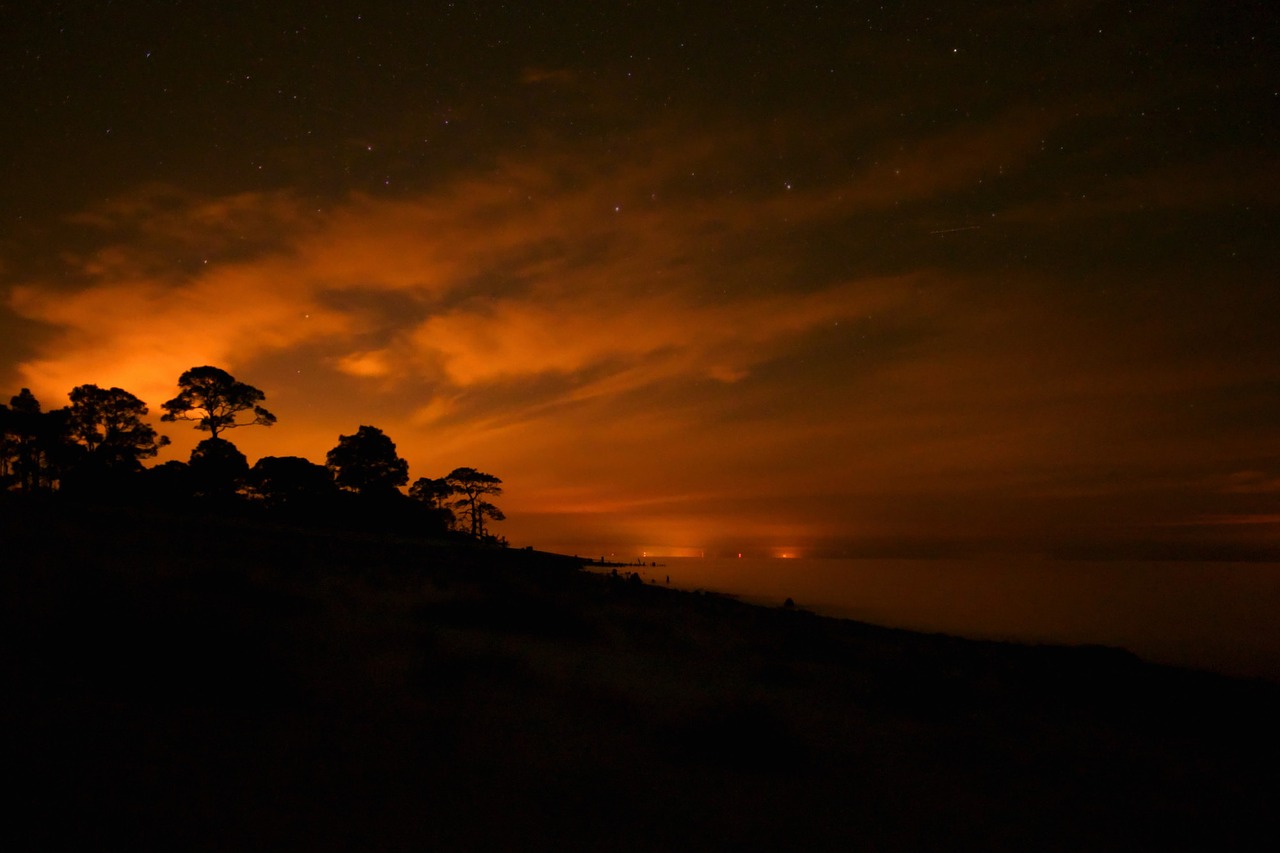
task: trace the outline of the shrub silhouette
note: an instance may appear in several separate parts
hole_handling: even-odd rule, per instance
[[[260,458],[249,471],[247,481],[254,493],[269,506],[295,505],[301,503],[316,503],[332,496],[337,489],[330,469],[304,458],[293,456],[280,457],[269,456]]]
[[[245,456],[229,441],[219,438],[209,438],[200,442],[192,452],[189,463],[190,478],[196,494],[213,498],[228,498],[236,494],[248,475],[249,469]]]

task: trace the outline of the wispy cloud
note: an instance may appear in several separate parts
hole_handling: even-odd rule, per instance
[[[97,234],[98,248],[68,259],[73,290],[50,281],[21,281],[9,293],[11,311],[54,327],[55,335],[20,367],[22,381],[50,393],[82,381],[111,382],[151,392],[194,361],[238,365],[306,344],[323,343],[331,367],[352,376],[395,379],[428,376],[448,384],[466,386],[544,373],[591,375],[598,388],[627,374],[632,382],[683,373],[732,381],[742,378],[777,342],[823,324],[880,309],[902,283],[845,281],[836,285],[799,280],[800,256],[788,242],[794,226],[829,209],[830,197],[788,191],[667,201],[659,190],[706,147],[695,144],[638,167],[598,173],[598,164],[507,162],[494,174],[466,178],[433,191],[393,200],[356,196],[320,210],[284,192],[206,199],[154,186],[75,216],[74,223]]]
[[[1013,112],[999,120],[896,141],[864,143],[855,169],[811,187],[765,175],[771,138],[740,129],[687,137],[652,130],[631,145],[634,155],[534,152],[392,198],[355,194],[324,204],[287,192],[201,197],[154,185],[83,212],[69,223],[92,248],[68,255],[63,277],[14,282],[7,308],[49,331],[18,366],[19,380],[51,402],[85,381],[126,387],[155,406],[187,367],[212,362],[283,397],[278,430],[242,437],[260,452],[322,454],[338,434],[370,420],[389,430],[415,465],[492,464],[518,484],[511,498],[531,511],[618,516],[687,538],[729,528],[733,512],[782,513],[778,536],[850,529],[852,512],[895,530],[979,516],[992,530],[1041,501],[1036,523],[1047,527],[1051,502],[1097,503],[1117,488],[1104,472],[1125,466],[1150,471],[1190,453],[1201,467],[1242,470],[1256,445],[1225,451],[1177,409],[1189,400],[1209,408],[1224,382],[1242,377],[1236,351],[1205,355],[1185,344],[1185,328],[1131,306],[1100,312],[1049,271],[1013,269],[989,276],[938,249],[926,259],[864,235],[880,216],[907,217],[913,234],[955,219],[952,198],[991,181],[1036,170],[1041,140],[1057,119]],[[1238,174],[1199,183],[1198,197],[1212,202],[1235,190]],[[1161,183],[1156,173],[1116,190],[1116,206]],[[1239,477],[1219,492],[1267,492],[1270,479]],[[1051,220],[1056,199],[1043,199],[1020,209],[1024,218]],[[1153,203],[1172,209],[1187,199],[1152,194]],[[1207,482],[1199,469],[1175,483]],[[1234,310],[1214,320],[1233,330]],[[898,503],[875,503],[876,494],[898,495]],[[1208,311],[1191,318],[1203,335]]]

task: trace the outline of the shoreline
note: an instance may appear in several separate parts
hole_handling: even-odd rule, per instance
[[[979,639],[1054,645],[1095,645],[1125,648],[1152,662],[1280,683],[1280,628],[1270,616],[1280,604],[1280,565],[1253,563],[1136,562],[1021,559],[898,559],[888,560],[819,558],[779,559],[690,558],[673,560],[657,575],[639,570],[646,583],[652,576],[661,586],[669,576],[672,588],[713,591],[772,608],[791,598],[797,607],[830,617]]]

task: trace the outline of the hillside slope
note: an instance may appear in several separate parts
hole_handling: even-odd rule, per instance
[[[5,505],[0,573],[4,744],[9,778],[19,781],[6,849],[37,849],[74,839],[101,848],[230,849],[689,849],[1096,849],[1247,847],[1273,835],[1280,688],[1148,665],[1118,649],[1028,647],[916,634],[583,573],[568,557],[120,510],[43,510]]]

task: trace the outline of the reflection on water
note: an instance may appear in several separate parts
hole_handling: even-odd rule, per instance
[[[1126,647],[1148,660],[1280,680],[1280,565],[1268,563],[1121,562],[1080,562],[1007,558],[976,560],[711,559],[664,558],[641,574],[686,589],[703,589],[736,594],[747,600],[776,606],[790,596],[798,605],[820,613],[886,625],[976,637],[1059,643],[1093,643]]]

